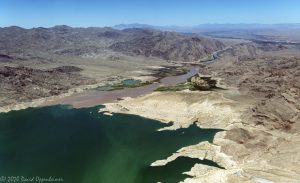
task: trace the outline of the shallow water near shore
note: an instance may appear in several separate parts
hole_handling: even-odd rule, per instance
[[[64,183],[150,183],[157,182],[170,183],[179,182],[188,176],[181,174],[181,173],[189,170],[196,163],[202,163],[217,166],[211,162],[196,159],[184,158],[180,158],[164,167],[150,167],[151,163],[157,160],[166,158],[182,147],[198,143],[201,141],[212,141],[216,132],[221,131],[216,129],[201,129],[194,125],[187,128],[174,131],[156,131],[168,125],[167,124],[133,115],[121,114],[114,114],[114,116],[107,116],[97,112],[101,106],[89,108],[74,109],[67,106],[59,106],[61,105],[39,108],[31,108],[23,110],[0,114],[0,176],[19,176],[30,177],[34,176],[63,178]]]
[[[97,105],[115,101],[121,98],[126,97],[135,97],[152,92],[156,89],[161,86],[170,86],[178,84],[184,82],[189,78],[194,75],[198,73],[200,68],[198,66],[190,67],[188,72],[182,75],[170,76],[160,79],[159,83],[154,83],[147,85],[140,86],[132,88],[133,87],[118,88],[120,89],[114,90],[117,88],[110,86],[102,86],[95,90],[86,91],[84,92],[67,97],[62,98],[49,102],[44,105],[51,105],[64,104],[71,105],[76,108],[88,107],[92,107]],[[139,80],[134,80],[130,79],[128,80],[124,80],[122,84],[133,85],[138,84]]]

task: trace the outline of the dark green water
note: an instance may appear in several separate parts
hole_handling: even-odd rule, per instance
[[[208,129],[200,129],[194,125],[186,129],[182,129],[174,131],[157,131],[157,129],[168,126],[157,121],[144,118],[132,115],[116,114],[112,117],[103,115],[98,113],[99,107],[80,109],[72,109],[66,106],[51,106],[53,107],[33,108],[19,111],[15,111],[4,114],[0,114],[0,176],[27,176],[54,177],[63,178],[65,183],[152,183],[156,182],[171,183],[178,182],[186,177],[180,173],[187,171],[196,163],[202,163],[216,166],[212,162],[186,158],[180,158],[164,167],[150,167],[149,165],[156,160],[165,158],[169,156],[174,152],[184,146],[198,143],[205,140],[212,141],[214,134],[220,130]]]

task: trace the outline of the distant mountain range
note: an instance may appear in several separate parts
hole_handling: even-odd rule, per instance
[[[16,60],[20,61],[35,60],[46,62],[51,62],[56,61],[64,57],[71,57],[92,58],[97,57],[106,58],[111,58],[118,54],[123,54],[133,56],[155,57],[167,60],[188,61],[195,61],[211,55],[212,53],[225,47],[221,41],[208,37],[219,38],[232,38],[245,39],[259,41],[267,41],[300,42],[300,24],[276,24],[272,25],[260,24],[205,24],[192,27],[166,26],[155,26],[144,24],[122,24],[112,27],[103,27],[75,28],[63,25],[46,28],[41,27],[28,29],[15,26],[0,28],[0,61],[12,61]]]
[[[0,28],[0,61],[8,61],[19,60],[23,61],[30,60],[50,61],[50,62],[58,60],[62,57],[87,57],[91,58],[100,56],[106,58],[108,54],[113,55],[119,53],[134,56],[139,55],[149,57],[156,57],[167,60],[190,61],[198,60],[208,56],[212,53],[225,47],[223,43],[213,39],[200,36],[189,36],[177,33],[160,31],[151,29],[141,29],[133,28],[121,30],[106,27],[106,28],[93,27],[87,28],[74,28],[64,25],[47,28],[37,27],[39,28],[26,29],[14,26],[10,27]]]
[[[300,23],[272,24],[204,24],[193,26],[156,26],[152,25],[142,24],[134,23],[136,24],[120,24],[113,27],[120,30],[131,28],[145,28],[158,30],[163,31],[179,32],[184,33],[195,34],[199,34],[213,37],[230,38],[238,38],[249,39],[264,40],[271,41],[269,40],[286,41],[295,41],[300,42]]]
[[[286,29],[284,28],[293,29],[300,29],[300,23],[296,23],[276,24],[203,24],[192,26],[158,26],[146,24],[132,23],[134,24],[120,24],[113,26],[113,28],[121,30],[131,28],[146,28],[162,30],[167,31],[186,32],[193,33],[198,33],[210,31],[215,31],[220,30],[224,31],[227,30],[242,29],[246,30],[269,29]]]

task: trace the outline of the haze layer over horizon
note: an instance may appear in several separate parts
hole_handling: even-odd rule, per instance
[[[243,23],[250,24],[254,23],[265,24],[292,23],[300,23],[300,1],[296,0],[253,0],[249,1],[233,0],[200,0],[202,1],[192,0],[185,1],[179,0],[125,0],[127,1],[117,0],[108,1],[100,0],[78,0],[74,1],[68,0],[45,0],[41,1],[35,0],[4,0],[0,2],[0,27],[10,26],[14,25],[27,28],[36,27],[51,27],[57,25],[67,25],[75,27],[106,26],[111,26],[121,24],[140,23],[161,26],[168,26],[172,25],[181,26],[192,26],[200,24],[214,23],[223,24],[236,24]]]

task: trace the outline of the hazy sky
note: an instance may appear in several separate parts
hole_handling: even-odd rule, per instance
[[[156,25],[176,25],[187,26],[208,23],[300,23],[300,0],[97,0],[9,0],[0,0],[0,27],[15,25],[25,27],[36,27],[40,26],[47,27],[64,24],[72,26],[80,26],[84,27],[91,26],[110,26],[123,23],[142,23]]]

